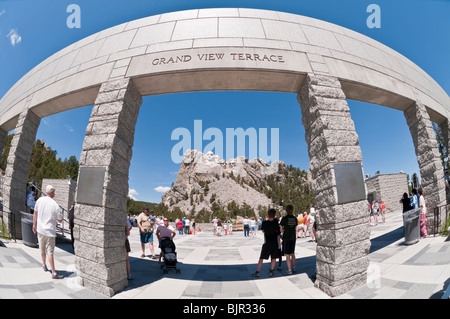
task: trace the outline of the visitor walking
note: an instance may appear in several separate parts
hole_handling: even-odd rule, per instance
[[[309,233],[311,236],[311,240],[316,241],[315,222],[316,224],[316,211],[313,204],[310,205],[308,218],[309,224],[308,228]]]
[[[190,234],[190,222],[189,218],[186,217],[185,222],[185,234]]]
[[[233,221],[230,217],[228,220],[228,234],[230,235],[232,234],[233,226]]]
[[[196,224],[194,219],[191,219],[190,224],[190,230],[191,234],[194,234],[195,236],[196,232],[195,228]]]
[[[250,231],[251,237],[255,237],[256,235],[256,222],[254,217],[251,217],[250,221],[249,225],[250,223]]]
[[[402,212],[404,213],[412,208],[411,206],[411,202],[410,198],[409,198],[407,193],[405,192],[400,200],[400,202],[402,205]]]
[[[224,235],[228,235],[228,222],[225,220],[223,223]]]
[[[380,206],[381,214],[382,218],[382,222],[385,223],[385,212],[386,206],[383,200],[382,199]]]
[[[244,231],[244,237],[249,237],[250,226],[249,225],[250,221],[246,215],[243,221]]]
[[[297,238],[301,237],[301,233],[303,222],[303,215],[300,213],[298,213],[297,220],[296,234],[296,238]]]
[[[216,235],[217,233],[217,221],[218,221],[217,217],[214,217],[212,221],[213,225],[213,234]]]
[[[183,224],[182,220],[178,219],[177,223],[176,221],[176,226],[178,230],[180,236],[181,235],[183,234]]]
[[[134,278],[131,273],[131,270],[129,256],[129,252],[131,252],[131,248],[128,237],[129,237],[132,226],[130,221],[127,217],[127,223],[125,231],[126,235],[125,245],[126,251],[126,263],[127,275],[127,279],[130,280],[134,279]]]
[[[296,239],[296,227],[298,222],[296,217],[293,215],[294,209],[292,205],[286,205],[286,211],[287,215],[283,217],[280,223],[281,232],[283,233],[282,242],[282,249],[283,253],[286,257],[287,270],[284,275],[289,275],[296,271],[295,251]]]
[[[35,187],[33,186],[31,186],[31,190],[27,188],[26,193],[27,211],[28,213],[33,214],[36,201],[36,194]]]
[[[74,248],[74,237],[73,233],[74,225],[74,205],[76,204],[72,204],[68,212],[69,228],[71,236],[71,243],[73,250]],[[128,222],[128,219],[127,220]]]
[[[415,189],[412,189],[412,197],[410,198],[411,200],[411,205],[412,209],[418,209],[419,207],[419,198],[417,194],[417,189],[413,188]]]
[[[427,232],[426,221],[426,217],[427,211],[422,188],[419,188],[418,191],[419,199],[420,219],[420,225],[421,237],[426,237],[428,236]]]
[[[150,219],[154,224],[154,230],[155,232],[157,228],[160,223],[158,222],[157,221],[157,217],[156,219],[155,214],[153,210],[149,210],[149,215]]]
[[[264,234],[264,243],[262,247],[256,271],[253,275],[255,277],[260,277],[260,271],[264,260],[270,257],[271,259],[271,263],[269,271],[269,277],[273,276],[273,271],[276,264],[276,260],[279,256],[278,237],[280,233],[280,229],[278,221],[275,217],[276,212],[275,209],[270,209],[268,212],[268,220],[263,221],[261,225],[261,229]]]
[[[159,242],[159,247],[161,250],[159,257],[159,261],[161,264],[161,259],[164,254],[163,255],[163,250],[161,245],[161,241],[166,239],[170,240],[174,240],[173,239],[176,235],[175,229],[171,226],[170,227],[169,222],[167,218],[163,218],[163,225],[160,225],[157,230],[156,233],[157,238]],[[186,220],[187,223],[190,220]]]
[[[217,221],[217,225],[216,234],[217,236],[221,236],[222,230],[222,223],[220,218],[218,218]]]
[[[155,222],[150,218],[149,211],[148,207],[144,207],[142,213],[138,216],[137,220],[137,224],[140,230],[140,238],[142,253],[141,257],[144,258],[145,256],[145,244],[148,243],[152,257],[152,259],[156,259],[154,251],[153,238],[153,234]]]
[[[47,256],[50,265],[53,279],[61,279],[64,277],[56,272],[54,260],[54,251],[56,239],[56,222],[61,223],[63,218],[60,207],[53,198],[55,195],[55,188],[48,184],[45,189],[46,196],[42,196],[37,200],[34,208],[33,221],[33,232],[37,234],[43,265],[44,271],[48,271],[46,264]]]
[[[304,218],[303,227],[304,231],[304,235],[303,239],[304,238],[306,237],[308,233],[310,233],[308,229],[310,225],[310,223],[308,219],[309,217],[306,211],[304,213]]]
[[[378,211],[379,207],[377,202],[374,200],[372,203],[372,208],[373,212],[374,220],[373,226],[377,226],[378,224]]]

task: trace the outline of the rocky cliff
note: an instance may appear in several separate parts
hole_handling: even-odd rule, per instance
[[[291,167],[287,167],[284,162],[278,161],[268,164],[258,158],[250,160],[244,157],[239,157],[226,161],[211,152],[204,154],[196,150],[188,150],[184,155],[176,180],[169,191],[162,196],[162,203],[168,206],[171,211],[178,207],[183,213],[196,215],[200,212],[205,215],[215,214],[223,212],[233,217],[232,211],[243,213],[248,212],[248,216],[257,215],[266,212],[269,207],[281,210],[285,200],[294,201],[289,196],[299,197],[297,193],[311,197],[309,173]],[[286,186],[290,189],[282,189]],[[310,204],[305,202],[305,206]]]

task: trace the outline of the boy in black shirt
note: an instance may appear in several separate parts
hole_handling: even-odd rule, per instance
[[[283,233],[283,253],[286,257],[286,262],[288,270],[285,273],[285,275],[290,275],[295,271],[296,263],[295,256],[296,234],[296,227],[298,223],[297,218],[293,214],[294,209],[292,205],[286,205],[286,211],[287,215],[282,218],[280,223],[281,229]]]
[[[278,221],[275,217],[276,212],[275,209],[269,209],[268,214],[269,218],[262,223],[261,229],[264,233],[264,237],[265,241],[262,247],[261,252],[256,271],[253,275],[254,277],[258,277],[261,275],[259,273],[263,263],[263,260],[271,257],[271,265],[269,275],[270,277],[273,276],[273,271],[275,267],[276,260],[279,256],[278,239],[279,234],[280,236],[280,229]]]

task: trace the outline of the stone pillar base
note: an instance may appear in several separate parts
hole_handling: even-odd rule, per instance
[[[364,272],[351,277],[347,279],[336,282],[329,282],[324,278],[318,275],[315,283],[315,287],[320,289],[328,295],[334,297],[341,295],[366,284],[367,278],[367,271]],[[366,258],[368,265],[368,258]]]
[[[78,283],[84,287],[93,291],[109,297],[113,296],[119,291],[123,289],[128,285],[128,281],[126,278],[126,270],[124,274],[122,270],[126,269],[126,263],[125,261],[117,263],[113,265],[100,265],[97,263],[85,260],[77,259],[76,266],[79,271],[78,279]],[[97,277],[100,274],[105,274],[113,279],[106,280]],[[91,276],[87,274],[90,272],[94,272],[97,276]],[[114,272],[119,272],[119,274],[114,274]],[[111,275],[107,275],[109,272]]]

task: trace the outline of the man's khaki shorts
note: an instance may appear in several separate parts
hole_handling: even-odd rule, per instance
[[[55,241],[56,237],[52,237],[41,235],[43,234],[38,233],[38,238],[41,254],[45,254],[52,255],[53,257],[55,245]]]

